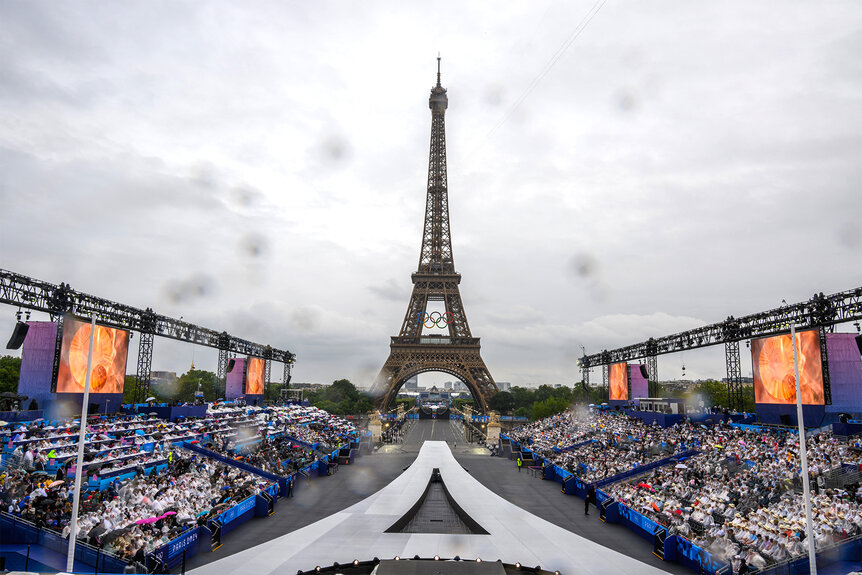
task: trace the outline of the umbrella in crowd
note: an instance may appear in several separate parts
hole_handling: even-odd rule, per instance
[[[680,463],[675,466],[676,469],[688,469],[688,466],[684,464]]]
[[[49,484],[49,488],[52,488],[57,487],[64,484],[66,482],[62,480],[57,480]]]
[[[157,398],[152,396],[151,396],[147,398],[146,397],[145,402],[157,401]]]

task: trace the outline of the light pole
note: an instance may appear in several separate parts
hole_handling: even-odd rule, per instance
[[[797,411],[800,455],[802,470],[804,504],[806,519],[807,538],[810,570],[811,575],[817,575],[816,560],[816,553],[814,536],[810,492],[809,477],[805,431],[801,398],[801,390],[795,325],[791,323],[791,344],[793,352],[796,393],[796,403]]]
[[[71,516],[66,571],[72,572],[74,567],[75,547],[78,529],[77,523],[79,507],[81,499],[80,495],[85,437],[87,425],[88,405],[91,377],[94,335],[96,327],[95,315],[91,315],[91,320],[88,355],[80,425],[74,487],[74,496]]]

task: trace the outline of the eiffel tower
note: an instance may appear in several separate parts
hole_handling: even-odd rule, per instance
[[[455,376],[466,384],[474,397],[476,408],[487,412],[487,401],[498,389],[480,354],[480,339],[472,337],[463,306],[459,289],[461,275],[455,272],[450,233],[448,201],[445,125],[445,112],[448,106],[448,97],[440,82],[440,58],[438,57],[437,85],[431,89],[429,101],[432,117],[429,164],[424,228],[418,271],[412,274],[413,290],[399,336],[391,338],[389,357],[381,369],[374,386],[380,408],[385,408],[393,401],[402,385],[412,376],[429,371],[441,371]],[[428,301],[441,302],[445,305],[445,313],[435,313],[429,318],[427,312]],[[431,329],[444,328],[448,333],[441,334],[421,333],[435,318],[437,323]]]

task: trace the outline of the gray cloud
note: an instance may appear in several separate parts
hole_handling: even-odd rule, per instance
[[[466,313],[493,375],[501,381],[564,383],[577,379],[574,362],[582,344],[589,353],[794,301],[858,285],[859,228],[862,139],[859,2],[831,2],[827,10],[799,0],[782,4],[782,18],[767,4],[664,1],[641,7],[608,4],[518,108],[514,104],[593,3],[486,6],[449,2],[429,8],[398,4],[175,3],[35,2],[0,4],[0,217],[0,266],[229,332],[297,352],[299,381],[329,381],[346,375],[366,383],[382,365],[405,310],[418,255],[425,198],[430,119],[427,103],[438,49],[443,55],[443,84],[448,88],[447,139],[452,237]],[[214,369],[214,353],[171,342],[157,343],[154,368],[184,370],[191,361]],[[721,353],[697,352],[684,357],[689,376],[722,376]],[[10,333],[15,310],[0,315],[0,333]],[[661,359],[660,371],[680,372],[676,356]]]

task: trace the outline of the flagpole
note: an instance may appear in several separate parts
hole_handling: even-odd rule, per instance
[[[67,572],[73,573],[75,553],[75,548],[78,528],[77,524],[79,507],[81,498],[80,493],[86,428],[87,426],[89,392],[90,388],[94,338],[96,326],[94,314],[91,319],[88,356],[82,407],[79,438],[78,440],[74,489],[74,495],[70,525],[69,539],[66,568]]]
[[[816,554],[813,527],[809,480],[809,473],[805,432],[801,399],[801,390],[795,325],[791,325],[791,342],[793,353],[795,377],[797,414],[802,477],[803,481],[803,493],[806,521],[809,562],[811,575],[817,575],[816,560]]]

